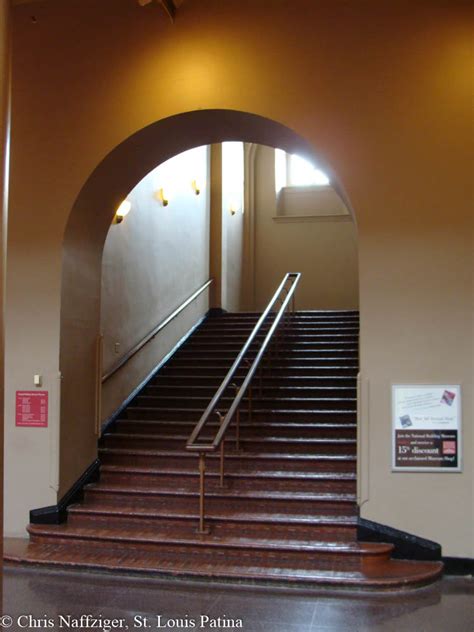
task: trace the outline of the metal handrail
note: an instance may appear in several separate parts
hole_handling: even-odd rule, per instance
[[[101,378],[101,384],[105,383],[113,375],[120,369],[135,355],[173,320],[193,301],[205,290],[210,286],[214,279],[210,279],[199,288],[169,315],[157,325],[139,342],[116,364],[105,374]]]
[[[205,526],[205,454],[216,452],[220,447],[220,482],[222,487],[224,483],[224,443],[226,434],[235,414],[237,419],[236,430],[236,437],[237,449],[239,449],[240,421],[239,407],[245,394],[249,389],[249,419],[252,413],[251,382],[291,300],[293,312],[295,307],[294,294],[302,273],[287,273],[251,333],[208,406],[204,412],[187,442],[186,449],[199,452],[200,492],[200,519],[198,533],[209,533]],[[280,306],[260,348],[251,365],[240,388],[233,381],[237,370],[242,363],[252,343],[262,327],[271,311],[278,301]],[[199,442],[199,438],[226,389],[233,385],[236,389],[236,395],[227,413],[223,416],[220,411],[215,411],[219,418],[219,428],[213,440],[207,443]],[[284,290],[287,294],[284,298],[280,296]],[[290,287],[286,288],[287,281],[291,281]]]

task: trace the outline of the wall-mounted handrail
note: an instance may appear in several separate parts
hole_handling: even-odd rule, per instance
[[[210,286],[214,279],[209,279],[189,297],[161,322],[157,325],[128,352],[122,357],[118,363],[113,366],[110,370],[101,377],[101,383],[103,384],[119,370],[134,356],[172,321],[191,303],[203,292]]]
[[[200,514],[199,533],[207,533],[205,526],[205,454],[216,452],[219,448],[221,453],[220,475],[221,485],[223,485],[224,475],[224,443],[226,434],[235,414],[237,419],[236,432],[236,441],[239,442],[239,407],[245,394],[249,389],[249,416],[251,417],[252,398],[251,393],[251,382],[290,302],[294,312],[294,294],[302,273],[287,273],[251,333],[192,433],[186,445],[187,449],[199,453],[200,491]],[[252,343],[277,302],[281,304],[270,327],[240,387],[234,383],[236,373],[243,361]],[[212,441],[202,442],[199,438],[206,426],[213,412],[216,412],[219,418],[219,428]],[[230,407],[225,416],[216,410],[220,400],[227,388],[232,385],[236,388],[236,395]],[[284,291],[286,296],[281,296]]]

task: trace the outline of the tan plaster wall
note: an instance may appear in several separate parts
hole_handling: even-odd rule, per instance
[[[234,142],[232,143],[223,143],[222,148],[222,285],[222,308],[230,312],[241,311],[241,302],[243,278],[244,200],[244,160],[243,143]]]
[[[151,172],[126,196],[133,208],[120,224],[111,224],[104,247],[102,266],[101,317],[101,332],[103,336],[103,374],[107,373],[154,328],[209,279],[209,148],[199,147],[174,157]],[[208,309],[208,291],[201,296],[151,341],[121,369],[104,384],[102,407],[102,422],[109,417]],[[160,188],[170,199],[166,207],[155,197]],[[192,187],[193,180],[199,183],[201,193],[197,196]]]
[[[10,130],[10,46],[11,42],[9,34],[10,12],[8,2],[1,2],[0,7],[0,167],[1,171],[0,178],[0,246],[1,250],[0,273],[0,404],[0,480],[1,494],[0,531],[3,532],[4,516],[3,506],[4,502],[4,479],[3,475],[4,453],[4,403],[5,365],[4,361],[5,355],[5,303],[4,298],[5,294],[7,225],[8,209],[8,201],[7,197],[8,189],[9,144]],[[0,584],[0,603],[3,603],[3,591]],[[3,559],[3,539],[0,545],[0,554]],[[0,583],[2,585],[0,571]]]
[[[256,155],[255,201],[256,231],[255,241],[256,263],[254,272],[256,283],[256,309],[263,309],[286,272],[293,271],[302,273],[296,296],[297,309],[358,309],[358,268],[357,231],[350,215],[343,219],[320,218],[301,221],[276,221],[277,211],[277,201],[275,190],[274,150],[270,147],[259,146]]]
[[[472,428],[472,161],[470,93],[472,88],[470,3],[460,0],[336,3],[274,1],[270,16],[267,3],[243,0],[190,0],[183,4],[174,27],[159,12],[144,11],[131,0],[72,0],[64,4],[51,0],[37,5],[37,24],[30,23],[30,7],[15,8],[10,250],[8,287],[6,416],[8,453],[6,492],[9,496],[9,532],[20,532],[29,508],[50,503],[56,495],[48,482],[50,463],[56,459],[48,431],[18,431],[13,426],[14,390],[29,386],[34,372],[53,375],[58,371],[62,242],[68,216],[85,180],[108,153],[132,133],[157,120],[181,112],[211,108],[225,108],[257,113],[292,128],[317,150],[322,168],[333,167],[356,212],[359,239],[362,382],[370,385],[362,412],[361,490],[362,515],[441,542],[445,555],[474,556],[473,517],[474,439]],[[394,474],[390,472],[390,384],[397,381],[462,383],[464,420],[464,469],[462,474]],[[111,218],[109,205],[89,210],[104,217],[101,235],[83,229],[76,256],[90,247],[91,268]],[[67,457],[65,480],[71,478],[93,452],[93,442],[75,444],[83,462]],[[71,424],[62,438],[75,442],[77,437]]]

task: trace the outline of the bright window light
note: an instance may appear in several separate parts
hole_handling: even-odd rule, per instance
[[[275,185],[276,193],[278,193],[282,188],[287,186],[287,156],[286,152],[282,150],[277,148],[275,151]]]
[[[320,170],[316,168],[308,161],[297,155],[291,155],[289,163],[289,186],[310,186],[308,185],[324,186],[330,183],[329,178]]]

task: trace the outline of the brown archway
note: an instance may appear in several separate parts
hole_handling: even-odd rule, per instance
[[[62,373],[60,452],[60,495],[66,491],[96,457],[97,441],[94,425],[97,363],[96,358],[96,342],[100,326],[101,263],[104,242],[118,204],[145,175],[158,165],[175,155],[194,147],[235,140],[276,147],[314,159],[331,177],[333,184],[350,210],[351,205],[334,171],[306,140],[284,125],[261,116],[233,110],[200,110],[181,114],[158,121],[127,138],[102,160],[85,183],[74,204],[66,228],[63,245],[61,304],[60,367]]]

